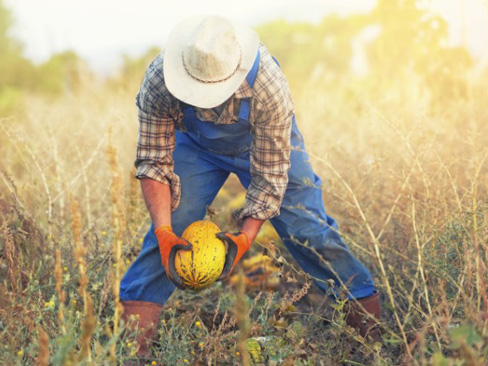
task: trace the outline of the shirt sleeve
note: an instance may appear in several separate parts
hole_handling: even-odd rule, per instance
[[[279,215],[281,206],[288,182],[288,171],[290,167],[291,133],[292,121],[294,113],[294,105],[289,91],[288,84],[280,69],[276,67],[275,72],[256,81],[255,89],[256,93],[255,99],[257,113],[253,125],[253,133],[254,137],[250,155],[250,165],[251,181],[246,194],[246,198],[244,207],[234,212],[234,217],[240,222],[247,217],[263,220],[270,219]]]
[[[149,66],[136,99],[136,104],[138,108],[139,131],[135,164],[137,171],[135,176],[139,179],[152,179],[171,186],[171,210],[175,211],[179,204],[181,191],[180,179],[174,172],[173,152],[175,147],[175,111],[164,83],[161,57],[159,57]]]

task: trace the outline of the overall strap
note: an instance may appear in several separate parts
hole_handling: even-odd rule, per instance
[[[260,51],[259,49],[256,58],[253,65],[246,78],[246,80],[251,89],[253,88],[258,72],[260,60]],[[246,98],[241,100],[240,105],[239,115],[239,119],[249,121],[250,111],[250,99]]]
[[[247,83],[248,83],[251,88],[252,89],[257,76],[259,67],[260,59],[260,51],[259,49],[255,60],[253,65],[246,78]]]
[[[276,64],[281,68],[281,66],[278,61],[273,55],[272,57],[273,59]]]
[[[184,102],[180,100],[179,102],[180,104],[181,110],[185,113],[186,111],[193,110],[193,106],[190,105],[185,103]]]
[[[182,101],[180,101],[180,106],[181,110],[183,113],[183,122],[186,126],[188,129],[190,123],[192,123],[188,121],[195,119],[193,118],[196,118],[196,112],[193,106],[187,104]]]

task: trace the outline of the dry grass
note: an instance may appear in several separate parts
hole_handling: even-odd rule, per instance
[[[375,95],[361,85],[323,90],[311,79],[303,95],[296,96],[297,117],[315,168],[323,178],[326,208],[339,222],[340,232],[357,256],[371,268],[383,297],[385,337],[382,346],[368,344],[344,324],[340,302],[332,307],[297,267],[269,227],[264,229],[252,251],[266,251],[282,265],[282,283],[278,290],[266,292],[218,284],[201,293],[176,292],[168,302],[154,350],[157,365],[213,364],[324,365],[482,365],[488,354],[488,306],[487,293],[488,225],[487,110],[488,96],[481,81],[471,83],[471,97],[437,106],[415,81]],[[137,134],[136,110],[133,104],[134,89],[129,92],[102,87],[48,102],[37,96],[29,96],[24,111],[0,121],[0,225],[1,229],[0,250],[0,363],[8,365],[75,365],[109,365],[134,353],[134,346],[120,327],[120,307],[117,299],[119,278],[135,257],[148,224],[148,216],[131,174]],[[234,180],[228,182],[213,206],[220,226],[228,225],[229,212],[243,191]]]

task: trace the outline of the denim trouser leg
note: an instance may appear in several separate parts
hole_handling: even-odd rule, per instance
[[[172,226],[175,233],[180,236],[185,228],[193,222],[203,219],[206,212],[206,208],[213,200],[227,178],[229,173],[213,164],[183,135],[177,134],[177,145],[173,155],[175,162],[175,172],[179,175],[181,182],[181,200],[178,209],[172,213]],[[168,278],[162,265],[158,244],[152,224],[144,239],[141,252],[122,279],[120,289],[120,300],[125,301],[143,301],[164,304],[176,288]]]
[[[323,291],[327,290],[327,280],[332,279],[336,287],[340,287],[341,283],[347,284],[349,298],[360,298],[372,295],[375,289],[372,277],[370,273],[361,262],[356,259],[336,232],[337,226],[335,220],[327,215],[324,207],[322,193],[322,183],[319,177],[314,174],[308,155],[304,149],[302,137],[294,125],[292,137],[291,166],[289,173],[289,181],[279,215],[270,221],[282,239],[286,247],[302,269],[313,277],[317,286]],[[248,158],[244,158],[240,163],[242,167],[238,173],[239,178],[247,189],[251,178],[249,172]],[[304,246],[305,245],[314,249],[316,253]]]
[[[288,185],[280,215],[270,220],[289,251],[300,266],[315,279],[315,283],[321,290],[326,291],[328,286],[326,281],[330,279],[334,280],[335,288],[339,288],[341,284],[347,284],[349,298],[360,298],[372,295],[374,291],[374,285],[370,274],[363,264],[354,257],[335,230],[337,225],[334,220],[326,215],[323,205],[321,188],[315,187],[297,187]],[[316,180],[314,184],[320,184],[320,180]],[[305,245],[315,250],[308,249]]]

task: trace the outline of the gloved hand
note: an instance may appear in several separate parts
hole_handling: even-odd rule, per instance
[[[240,260],[244,253],[248,251],[250,247],[250,240],[249,236],[246,232],[242,231],[237,233],[221,232],[216,234],[217,238],[221,240],[227,244],[227,250],[225,264],[222,273],[218,279],[219,280],[225,279],[232,271],[237,262]]]
[[[181,279],[177,273],[174,266],[175,262],[175,257],[178,250],[192,250],[192,245],[188,241],[180,238],[174,234],[170,226],[160,226],[155,231],[156,237],[157,237],[163,265],[168,277],[175,285],[177,287],[184,290],[185,288]]]

